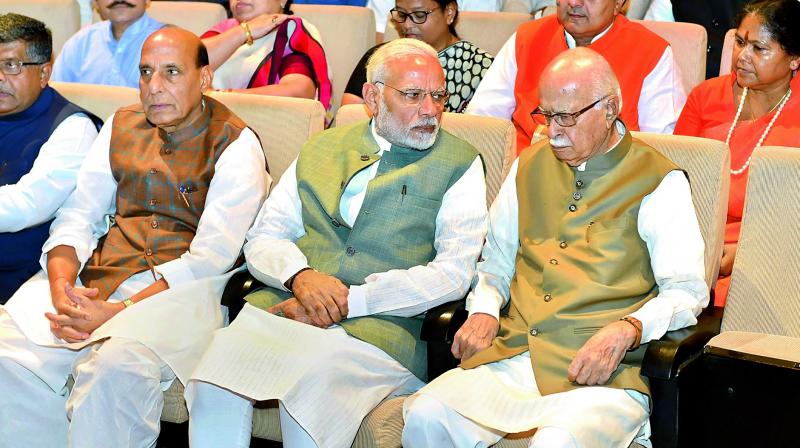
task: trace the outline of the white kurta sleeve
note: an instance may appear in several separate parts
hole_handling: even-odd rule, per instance
[[[426,265],[416,266],[406,270],[392,270],[367,276],[363,285],[350,287],[348,318],[361,315],[383,314],[399,316],[414,316],[440,304],[459,299],[466,293],[470,285],[486,231],[487,212],[484,198],[486,193],[483,166],[480,158],[476,158],[468,170],[445,193],[437,216],[434,245],[436,257]]]
[[[46,271],[47,259],[47,252],[59,245],[66,245],[74,248],[82,269],[96,247],[99,238],[107,233],[110,223],[110,217],[114,215],[117,184],[113,176],[110,165],[109,151],[114,115],[107,120],[94,141],[79,170],[75,189],[63,205],[56,213],[56,218],[51,226],[49,239],[44,243],[41,261],[42,268]]]
[[[518,226],[518,207],[516,185],[516,179],[519,160],[515,160],[490,210],[488,232],[482,255],[482,260],[477,267],[477,280],[465,303],[470,314],[483,313],[491,315],[499,319],[500,309],[508,302],[510,295],[510,285],[515,269],[515,259],[519,247]]]
[[[692,201],[689,183],[682,171],[673,171],[666,176],[656,190],[642,200],[638,220],[638,232],[647,245],[651,260],[651,265],[659,290],[659,294],[630,315],[642,321],[643,326],[642,344],[659,338],[669,331],[693,325],[697,322],[696,317],[709,301],[709,290],[704,280],[704,242],[700,231]]]
[[[672,48],[668,46],[662,55],[658,63],[651,73],[644,79],[638,105],[640,131],[668,134],[672,134],[676,123],[686,101],[687,94],[682,82],[680,70],[675,60]]]
[[[650,4],[644,16],[644,20],[662,21],[675,22],[671,0],[653,0]]]
[[[305,234],[302,219],[301,204],[297,188],[296,167],[296,159],[286,170],[260,211],[254,225],[247,234],[247,242],[244,247],[245,256],[249,270],[254,277],[268,286],[285,291],[284,283],[293,275],[308,265],[307,258],[294,243]]]
[[[517,72],[517,67],[515,50],[516,42],[516,32],[506,42],[496,56],[492,64],[486,72],[466,110],[465,113],[473,115],[489,116],[510,119],[516,107],[516,101],[514,95],[514,90]]]
[[[83,161],[98,133],[92,121],[82,113],[77,113],[66,118],[57,126],[48,139],[41,147],[30,171],[21,177],[17,183],[0,186],[0,232],[15,232],[45,222],[53,217],[56,211],[75,188],[77,175]]]
[[[242,131],[237,139],[228,146],[216,162],[214,174],[207,193],[205,205],[189,250],[176,259],[155,267],[155,271],[162,275],[171,288],[196,279],[222,274],[228,270],[235,264],[245,240],[245,236],[266,196],[271,180],[266,171],[264,154],[259,140],[251,129],[247,128]]]

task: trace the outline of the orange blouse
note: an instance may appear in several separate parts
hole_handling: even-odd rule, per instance
[[[739,105],[734,102],[733,89],[735,74],[727,75],[707,80],[696,87],[689,96],[675,128],[674,134],[679,135],[695,136],[725,141]],[[762,146],[781,146],[800,147],[800,77],[795,77],[791,82],[792,95],[764,141]],[[756,144],[776,112],[774,111],[755,120],[746,120],[741,117],[734,130],[729,144],[731,153],[731,169],[736,170],[741,168],[752,153]],[[730,191],[728,201],[727,221],[724,240],[726,244],[738,242],[746,191],[748,169],[738,175],[731,175]],[[730,278],[721,276],[715,289],[715,306],[724,306]]]

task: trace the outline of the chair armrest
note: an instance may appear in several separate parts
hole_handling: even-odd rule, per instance
[[[645,377],[669,380],[677,376],[681,369],[700,355],[706,343],[714,336],[719,334],[720,330],[723,308],[707,307],[698,317],[698,321],[696,325],[666,333],[661,339],[650,342],[643,359],[641,372]]]
[[[251,292],[264,286],[264,285],[253,277],[248,270],[243,270],[231,276],[224,289],[221,300],[221,304],[228,307],[228,311],[229,321],[233,321],[245,304],[245,296]]]
[[[426,312],[421,332],[421,340],[428,342],[435,342],[452,344],[454,335],[467,319],[468,315],[465,306],[465,300],[462,299],[457,301],[445,303],[429,310]]]

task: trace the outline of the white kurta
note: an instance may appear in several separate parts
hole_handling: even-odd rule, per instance
[[[349,446],[364,416],[385,397],[395,392],[410,392],[423,385],[409,371],[376,347],[345,334],[340,327],[320,329],[290,320],[279,318],[247,305],[230,326],[216,332],[214,342],[191,378],[213,384],[255,400],[279,399],[291,415],[311,436],[319,446]],[[485,184],[481,161],[477,157],[472,165],[445,194],[437,217],[434,246],[437,256],[427,265],[373,274],[367,277],[364,285],[350,287],[348,317],[378,314],[413,316],[441,303],[461,297],[468,289],[486,229]],[[271,287],[286,290],[282,283],[309,263],[295,243],[304,232],[294,163],[285,173],[265,204],[248,236],[245,253],[250,271],[260,280]],[[375,177],[379,161],[352,178],[345,189],[340,206],[342,216],[348,224],[355,222],[362,205],[369,181]],[[372,130],[382,152],[390,149],[390,144]],[[321,399],[331,402],[323,406],[317,405]],[[191,391],[186,399],[191,402]]]
[[[0,366],[22,366],[34,375],[18,387],[23,390],[37,380],[46,383],[55,394],[61,394],[71,370],[71,360],[79,356],[82,348],[109,337],[117,337],[137,341],[147,347],[169,366],[183,383],[187,380],[215,328],[222,326],[219,299],[229,274],[225,274],[233,265],[240,253],[246,232],[262,203],[270,182],[261,145],[253,132],[246,128],[226,149],[217,161],[198,228],[188,251],[179,258],[155,267],[155,272],[147,271],[131,276],[110,296],[109,301],[119,301],[136,293],[163,277],[171,288],[150,297],[121,312],[93,332],[88,341],[68,345],[51,333],[44,312],[54,312],[46,273],[42,272],[23,285],[4,307],[0,307]],[[57,214],[50,236],[43,249],[42,266],[46,270],[46,252],[60,244],[74,247],[82,268],[101,238],[108,231],[110,219],[114,214],[117,184],[111,171],[109,153],[113,115],[101,130],[78,175],[77,188]],[[0,439],[16,441],[14,432],[6,434],[0,424]],[[41,408],[42,413],[63,413],[62,409]],[[35,416],[19,415],[19,419],[36,420]],[[30,349],[31,342],[42,348]]]
[[[672,48],[668,46],[653,70],[644,78],[637,108],[640,131],[671,134],[687,98],[686,90],[681,81],[681,75],[673,54]],[[514,33],[499,51],[476,91],[466,111],[467,114],[490,116],[509,119],[516,108],[516,102],[514,94],[517,72],[516,47],[516,33]],[[575,39],[565,31],[565,36],[569,48],[575,48]],[[593,42],[606,34],[610,28],[594,37]]]
[[[590,387],[549,395],[541,398],[529,362],[520,362],[521,357],[528,358],[537,355],[525,353],[516,357],[492,363],[469,370],[458,368],[445,373],[417,393],[433,397],[458,413],[483,425],[507,433],[519,432],[543,426],[565,427],[582,446],[607,446],[618,437],[628,437],[627,443],[639,432],[641,424],[628,427],[613,424],[615,412],[631,412],[631,407],[613,407],[602,412],[608,420],[600,423],[576,415],[579,411],[595,409],[605,401],[615,406],[618,402],[608,401],[612,392],[599,394],[600,404],[591,399],[595,389],[615,390],[604,387]],[[643,323],[642,344],[658,338],[668,331],[694,325],[698,314],[709,302],[708,288],[704,280],[704,245],[692,202],[689,184],[682,172],[675,171],[668,174],[657,188],[642,200],[638,217],[638,233],[647,246],[659,294],[631,315]],[[516,160],[491,209],[488,237],[478,268],[478,282],[466,300],[469,313],[486,313],[497,318],[510,297],[509,289],[515,270],[515,258],[519,246],[516,181],[518,166]],[[643,397],[638,392],[628,391],[633,400]],[[406,413],[413,403],[412,399],[406,403]],[[618,418],[616,422],[625,422],[627,418]],[[628,400],[624,393],[619,399]]]

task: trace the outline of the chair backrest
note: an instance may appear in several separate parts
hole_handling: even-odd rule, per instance
[[[75,0],[0,0],[0,13],[15,13],[31,17],[43,22],[51,30],[53,42],[53,61],[67,40],[80,29],[80,12],[78,4]]]
[[[740,331],[800,338],[800,241],[798,227],[800,220],[800,185],[795,181],[800,170],[800,149],[785,147],[761,147],[754,151],[749,173],[746,198],[740,236],[722,323],[722,331]]]
[[[723,243],[724,227],[727,216],[727,201],[730,181],[729,172],[730,166],[729,151],[727,145],[720,141],[695,137],[678,136],[639,132],[632,132],[633,136],[645,142],[663,154],[688,173],[696,214],[705,245],[705,255],[706,283],[711,287],[717,279]]]
[[[460,11],[457,23],[457,31],[461,39],[468,41],[495,56],[503,45],[520,25],[530,20],[531,16],[525,13],[468,11]],[[393,25],[393,21],[389,20],[384,33],[384,41],[395,39],[399,36]]]
[[[325,111],[321,103],[316,100],[227,92],[210,92],[209,96],[222,102],[244,121],[259,137],[268,163],[274,186],[282,174],[295,158],[304,144],[310,137],[324,129]]]
[[[333,88],[333,106],[334,110],[339,106],[344,90],[355,67],[366,51],[375,45],[375,18],[373,12],[368,8],[348,6],[314,5],[298,5],[292,5],[292,10],[298,16],[314,25],[319,31],[332,78]]]
[[[707,32],[702,26],[690,23],[649,21],[645,20],[634,20],[670,43],[675,59],[680,71],[683,85],[686,90],[687,94],[697,85],[705,80],[707,45]]]
[[[726,75],[731,72],[732,64],[732,59],[733,47],[735,39],[735,35],[736,29],[730,29],[726,34],[724,40],[723,47],[721,52],[720,69],[719,75],[721,76]]]
[[[453,113],[443,113],[442,128],[473,145],[482,155],[486,167],[487,205],[492,203],[516,156],[516,144],[515,129],[512,123],[508,120],[491,117],[475,116]],[[347,105],[340,108],[333,126],[343,126],[367,119],[368,115],[366,109],[363,105]]]
[[[119,108],[140,102],[138,89],[120,86],[101,85],[61,82],[50,82],[50,86],[52,87],[68,100],[80,106],[93,113],[103,120],[107,119]]]
[[[221,5],[214,3],[183,1],[151,1],[146,13],[154,19],[166,24],[172,24],[191,31],[199,36],[216,24],[228,18],[225,9]]]

